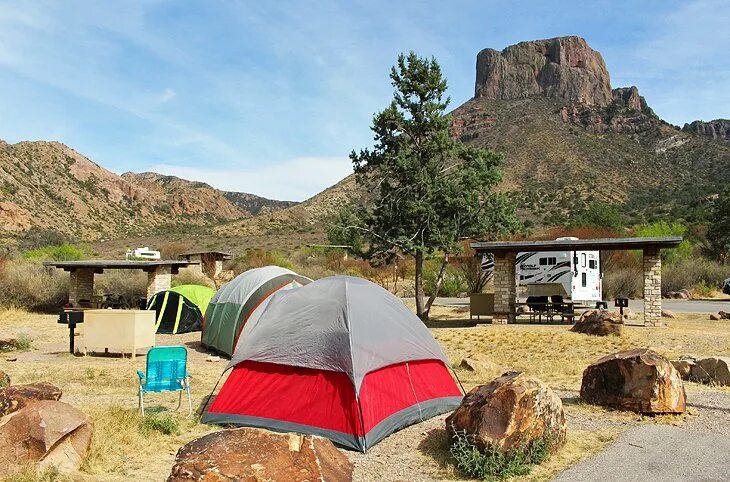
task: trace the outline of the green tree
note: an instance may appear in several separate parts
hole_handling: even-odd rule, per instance
[[[576,214],[570,222],[570,225],[578,227],[618,228],[624,226],[625,222],[624,217],[621,211],[617,206],[603,203],[593,202],[584,210]]]
[[[707,238],[710,244],[711,253],[722,260],[727,261],[730,256],[730,186],[723,191],[714,202],[711,212],[710,223],[707,234]]]
[[[443,281],[450,254],[460,250],[460,240],[471,237],[494,237],[515,231],[519,228],[512,204],[503,196],[491,191],[501,181],[503,157],[489,150],[466,146],[451,137],[449,130],[451,119],[444,114],[450,100],[444,97],[448,85],[435,58],[421,58],[412,52],[408,55],[401,54],[389,77],[395,90],[393,100],[387,108],[374,116],[371,129],[374,133],[375,147],[350,154],[359,184],[374,196],[374,201],[358,211],[359,224],[346,226],[361,233],[368,246],[367,257],[391,256],[398,251],[415,258],[415,292],[417,315],[427,321],[430,308]],[[436,281],[436,289],[428,300],[424,300],[424,260],[437,254],[443,255]]]

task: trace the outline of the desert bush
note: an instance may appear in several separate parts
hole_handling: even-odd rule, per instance
[[[49,260],[58,261],[71,261],[80,260],[85,258],[89,255],[85,249],[71,244],[65,243],[60,245],[40,247],[23,252],[23,258],[28,260],[41,261]]]
[[[45,229],[34,226],[24,233],[21,239],[19,239],[19,246],[20,250],[25,251],[48,246],[59,246],[73,241],[67,235],[53,229]]]
[[[700,257],[694,257],[678,261],[678,262],[664,266],[662,272],[662,290],[663,294],[673,291],[679,291],[683,289],[702,289],[702,284],[713,289],[719,289],[724,279],[730,277],[730,266],[726,265]]]
[[[640,226],[635,229],[635,235],[640,237],[687,236],[687,226],[677,222],[658,221],[647,225]],[[668,263],[673,263],[693,256],[693,246],[691,241],[685,238],[676,248],[662,250],[661,255],[663,260]]]
[[[452,265],[448,265],[445,272],[443,281],[437,296],[448,297],[454,297],[469,290],[464,274],[460,269]],[[441,263],[441,259],[433,259],[424,263],[424,291],[427,296],[431,296],[435,292],[437,278]]]
[[[18,473],[4,479],[7,482],[65,482],[74,480],[70,475],[61,473],[56,467],[52,465],[44,469],[41,469],[33,465],[29,465]]]
[[[458,470],[470,477],[486,480],[498,480],[518,476],[523,476],[529,474],[531,470],[531,465],[540,464],[549,458],[550,443],[545,439],[537,439],[525,447],[513,449],[503,453],[496,447],[487,447],[484,451],[480,451],[466,433],[457,431],[454,436],[449,450]]]
[[[283,254],[277,251],[269,251],[258,248],[249,248],[241,255],[235,258],[228,263],[227,269],[233,270],[236,275],[250,269],[271,265],[280,266],[289,269],[293,268],[291,261]]]
[[[176,260],[181,254],[190,251],[190,245],[183,242],[179,242],[173,241],[171,242],[165,243],[160,246],[160,251],[161,259],[168,260]]]
[[[643,270],[638,267],[627,267],[609,270],[604,275],[602,283],[603,287],[603,299],[628,298],[641,298],[643,295]]]
[[[127,303],[131,306],[136,308],[138,299],[146,296],[148,279],[147,273],[137,270],[107,270],[103,274],[95,276],[95,290],[97,295],[112,294],[122,296]]]
[[[69,275],[59,270],[46,270],[41,264],[22,260],[8,260],[0,265],[0,306],[21,308],[29,311],[54,312],[66,303],[68,298]]]
[[[176,275],[172,277],[171,286],[187,285],[189,284],[207,286],[214,289],[216,288],[215,283],[205,275],[199,272],[188,269],[183,269]]]

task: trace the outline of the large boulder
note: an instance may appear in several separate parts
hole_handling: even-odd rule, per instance
[[[57,401],[61,398],[62,392],[58,387],[46,382],[39,382],[25,385],[13,385],[0,389],[0,417],[21,409],[30,402],[38,400],[52,400]]]
[[[726,357],[708,357],[704,358],[696,359],[691,369],[690,380],[721,386],[730,386],[730,358]]]
[[[508,372],[488,384],[475,387],[464,398],[460,406],[446,420],[446,426],[449,436],[453,438],[456,433],[464,433],[472,439],[477,447],[483,450],[488,447],[495,447],[502,451],[528,446],[532,442],[541,439],[547,440],[553,453],[565,443],[566,431],[566,422],[561,399],[543,382],[519,372]]]
[[[342,453],[327,439],[306,435],[277,433],[255,428],[241,428],[212,433],[192,441],[179,449],[168,482],[185,481],[264,481],[269,480],[280,481],[351,481],[353,467],[348,458]]]
[[[620,313],[603,310],[590,310],[583,313],[579,319],[571,329],[571,331],[590,335],[603,336],[611,335],[622,336],[624,325]]]
[[[72,472],[78,470],[90,447],[93,431],[90,419],[84,414],[66,403],[52,400],[34,401],[34,402],[0,419],[0,477],[6,477],[20,471],[27,465],[37,463],[39,468],[43,469],[52,465],[62,472]]]
[[[682,379],[672,364],[664,357],[649,349],[633,349],[605,356],[584,370],[580,394],[581,398],[588,403],[637,412],[653,414],[666,413],[683,413],[686,409],[686,398]]]
[[[468,355],[462,359],[459,366],[468,371],[479,371],[496,370],[498,366],[485,354],[481,353],[474,353]]]
[[[683,380],[689,380],[691,375],[692,369],[696,362],[696,359],[693,357],[688,355],[684,355],[677,360],[673,360],[671,363],[677,371]]]

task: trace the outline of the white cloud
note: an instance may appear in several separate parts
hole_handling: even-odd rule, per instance
[[[167,175],[173,175],[189,180],[205,182],[220,190],[245,192],[273,199],[302,201],[337,183],[353,171],[349,159],[334,157],[300,157],[274,164],[260,165],[242,169],[230,169],[171,165],[167,164],[153,165],[148,170]]]

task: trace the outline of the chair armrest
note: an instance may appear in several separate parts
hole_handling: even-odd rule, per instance
[[[140,381],[144,379],[145,378],[145,374],[141,370],[137,370],[137,374],[138,376]]]

